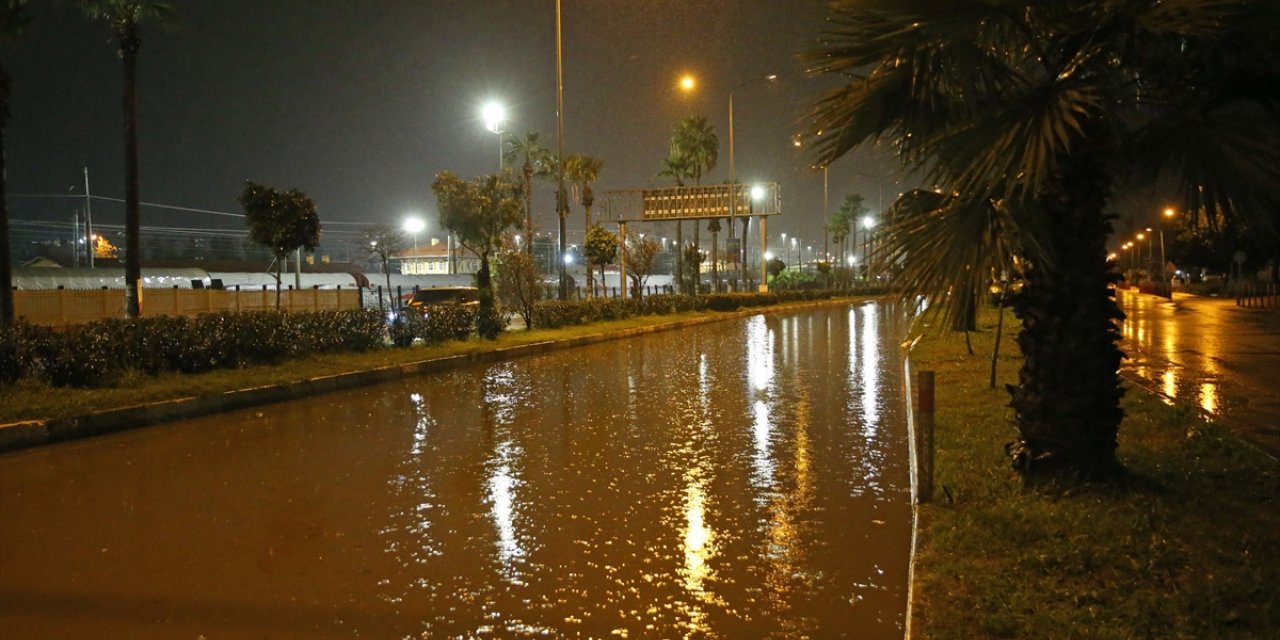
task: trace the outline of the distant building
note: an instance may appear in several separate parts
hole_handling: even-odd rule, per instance
[[[411,275],[473,274],[479,271],[480,261],[477,255],[461,247],[456,247],[454,259],[457,265],[451,270],[450,266],[449,246],[447,242],[434,237],[415,248],[410,248],[391,256],[391,260],[398,263],[400,274]]]

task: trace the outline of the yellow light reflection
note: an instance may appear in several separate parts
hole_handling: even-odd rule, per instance
[[[1177,378],[1175,372],[1171,366],[1162,373],[1162,390],[1164,394],[1170,398],[1177,398]]]
[[[879,350],[879,339],[876,332],[876,324],[874,320],[877,309],[875,303],[868,303],[862,307],[863,315],[862,331],[860,343],[860,367],[859,372],[862,385],[862,401],[864,434],[869,438],[875,435],[879,427],[880,414],[878,404],[881,392],[879,384],[880,355]]]
[[[1214,383],[1207,382],[1200,385],[1201,407],[1207,412],[1216,414],[1219,402],[1217,389]]]

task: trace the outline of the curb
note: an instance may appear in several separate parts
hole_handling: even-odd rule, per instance
[[[475,364],[487,364],[625,338],[678,329],[743,317],[834,304],[847,304],[859,298],[835,298],[716,313],[712,315],[577,337],[490,349],[364,370],[342,373],[214,394],[171,399],[95,412],[79,416],[46,420],[31,420],[0,425],[0,453],[124,431],[223,412],[312,397],[317,395],[456,369]]]

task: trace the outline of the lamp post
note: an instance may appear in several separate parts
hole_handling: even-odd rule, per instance
[[[419,217],[414,216],[406,219],[403,224],[403,227],[406,232],[410,233],[413,239],[413,273],[417,275],[420,271],[420,264],[418,252],[417,234],[421,232],[425,227],[425,222]]]
[[[498,135],[498,156],[499,162],[498,167],[500,173],[504,168],[502,148],[503,125],[506,119],[506,112],[504,107],[499,102],[491,101],[483,105],[481,111],[482,118],[484,119],[486,129]]]
[[[871,232],[875,225],[875,219],[869,215],[863,217],[862,222],[864,229],[864,246],[863,257],[867,270],[867,276],[870,277],[870,269],[872,262],[870,253],[871,249]]]
[[[1163,217],[1158,225],[1159,230],[1161,257],[1161,263],[1160,267],[1163,275],[1166,270],[1167,260],[1165,251],[1164,228],[1164,220],[1171,218],[1176,214],[1174,208],[1166,208],[1163,212]],[[1166,277],[1165,280],[1171,287],[1171,277]]]

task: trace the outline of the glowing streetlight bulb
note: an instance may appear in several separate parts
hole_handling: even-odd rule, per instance
[[[759,185],[753,185],[750,190],[750,195],[753,200],[758,201],[764,198],[765,194],[765,190],[763,186]]]
[[[696,79],[691,75],[686,74],[680,78],[679,83],[680,88],[685,91],[693,91],[696,87]]]
[[[869,216],[865,216],[862,221],[864,228],[869,229],[875,227],[875,221],[873,217]]]
[[[1173,208],[1166,208],[1162,214],[1166,217],[1172,217],[1176,214]]]
[[[502,126],[506,119],[506,112],[504,107],[499,103],[491,101],[484,104],[481,111],[482,118],[484,119],[486,128],[492,133],[502,133]]]
[[[411,217],[404,220],[403,227],[405,231],[411,234],[415,234],[419,233],[425,229],[425,223],[421,218],[415,217]]]

